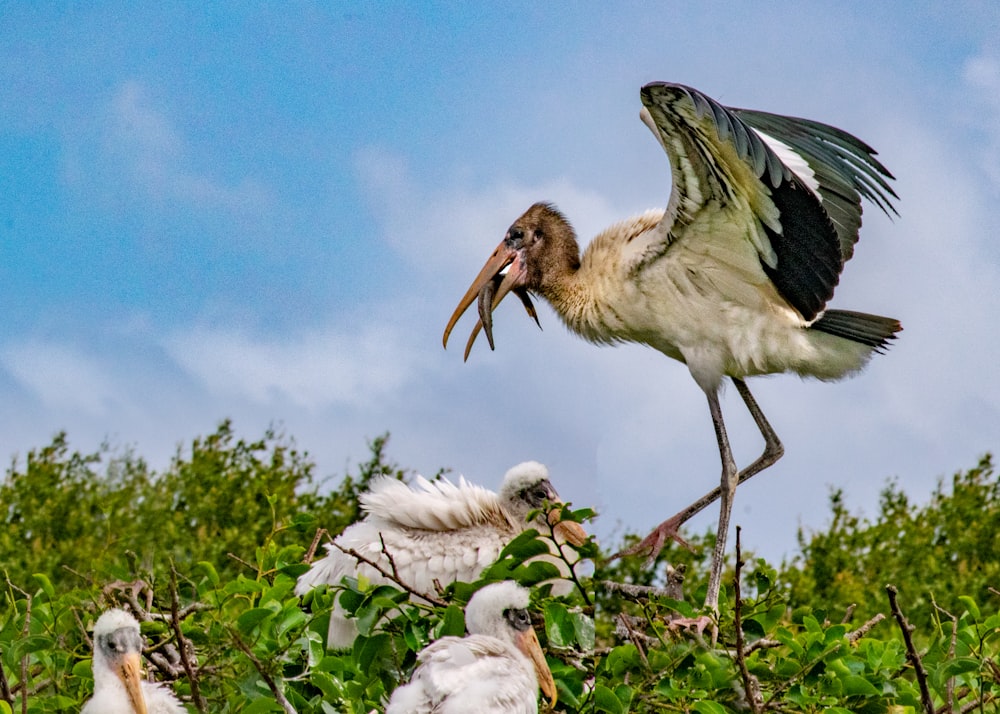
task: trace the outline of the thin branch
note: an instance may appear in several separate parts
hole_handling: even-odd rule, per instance
[[[855,630],[847,634],[846,636],[849,642],[853,644],[866,635],[872,628],[885,619],[885,615],[882,613],[878,613]]]
[[[769,649],[781,647],[782,643],[778,641],[765,638],[760,638],[747,647],[744,653],[747,656],[759,649]]]
[[[2,665],[2,656],[0,656],[0,699],[7,702],[12,708],[14,704],[13,694],[10,689],[9,683]],[[2,655],[2,650],[0,650],[0,655]]]
[[[244,560],[238,556],[233,553],[229,552],[226,556],[234,560],[247,568],[252,571],[257,572],[257,567]]]
[[[736,643],[736,659],[743,683],[746,700],[752,714],[759,714],[760,697],[759,686],[755,679],[751,677],[746,664],[744,652],[744,638],[742,628],[742,603],[740,583],[743,564],[741,546],[741,527],[736,525],[736,542],[735,546],[736,558],[734,581],[734,620]]]
[[[27,685],[28,679],[28,654],[26,650],[21,659],[21,678],[22,686],[21,709],[22,714],[27,714],[28,708],[28,689]],[[24,625],[22,632],[26,639],[30,633],[30,624],[32,604],[33,597],[21,590],[26,596],[26,601]]]
[[[907,653],[907,658],[913,666],[920,690],[922,706],[926,714],[936,714],[928,687],[926,674],[912,640],[911,633],[915,628],[908,623],[897,602],[897,597],[898,592],[895,586],[888,584],[886,588],[891,609],[902,633]]]
[[[282,692],[275,681],[266,671],[263,665],[235,630],[230,629],[230,633],[236,646],[247,656],[269,688],[277,701],[286,714],[296,714],[298,713]]]
[[[636,631],[632,626],[629,615],[620,612],[616,618],[616,634],[620,636],[625,636],[631,641],[638,651],[639,655],[647,669],[651,669],[643,647],[644,642],[654,644],[659,643],[657,639]]]
[[[329,531],[324,528],[318,528],[312,542],[303,559],[303,562],[308,565],[312,563],[321,540],[324,535],[329,535]]]
[[[846,624],[850,622],[852,618],[854,612],[856,608],[856,603],[853,603],[847,607],[845,611],[845,614],[841,621],[841,624]]]
[[[932,604],[937,611],[943,614],[951,620],[952,628],[951,636],[948,653],[948,659],[954,659],[957,640],[958,618],[948,611],[938,605],[932,594],[931,596]],[[944,706],[948,712],[954,711],[954,696],[955,678],[951,677],[946,681],[945,688],[945,702]]]
[[[27,714],[28,695],[29,691],[28,684],[28,654],[26,651],[20,662],[20,681],[19,685],[21,692],[21,710],[22,714]],[[4,576],[9,588],[16,591],[25,597],[26,604],[25,609],[25,618],[22,630],[22,636],[27,638],[30,632],[30,626],[32,603],[33,599],[31,595],[16,585],[9,579],[9,576],[5,571]],[[13,706],[13,698],[9,701]]]
[[[200,691],[199,676],[196,668],[189,659],[189,642],[184,636],[180,626],[181,621],[178,598],[177,583],[177,571],[174,563],[171,559],[170,595],[171,599],[170,625],[176,638],[181,662],[189,682],[192,700],[198,710],[202,714],[207,713],[207,702]]]
[[[565,504],[551,504],[545,512],[545,521],[548,526],[550,539],[555,546],[558,556],[566,565],[569,572],[569,576],[576,588],[581,594],[587,607],[592,607],[594,603],[575,572],[575,565],[583,561],[572,545],[564,542],[560,543],[555,534],[555,527],[562,519],[563,510],[569,507]],[[576,552],[577,560],[571,563],[563,548],[568,546]],[[550,517],[558,508],[559,520],[553,522]]]
[[[335,541],[332,543],[336,548],[373,568],[385,577],[398,585],[405,591],[412,595],[425,600],[438,607],[446,607],[447,603],[442,600],[418,591],[401,579],[395,569],[395,565],[391,558],[389,560],[394,572],[388,571],[376,562],[364,556],[352,548],[345,548]]]
[[[680,587],[684,580],[684,574],[679,570],[670,568],[667,573],[668,581],[666,586],[662,587],[649,586],[625,583],[609,580],[600,581],[602,586],[606,591],[617,592],[636,602],[641,602],[650,598],[667,598],[677,600],[682,600],[682,593]]]

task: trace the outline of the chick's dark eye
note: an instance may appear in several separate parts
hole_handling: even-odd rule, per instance
[[[518,228],[511,228],[509,232],[509,236],[512,241],[518,241],[523,240],[524,236],[524,231]]]

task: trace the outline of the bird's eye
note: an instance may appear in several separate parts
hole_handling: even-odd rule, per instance
[[[543,489],[539,488],[533,492],[533,499],[540,502],[548,498],[548,493]]]
[[[530,617],[525,609],[509,609],[504,612],[504,617],[514,629],[521,631],[527,630],[530,626]]]
[[[519,241],[523,240],[524,236],[524,231],[518,228],[514,228],[512,227],[509,231],[509,236],[512,241]]]

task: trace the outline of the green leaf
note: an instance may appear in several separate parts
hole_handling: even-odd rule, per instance
[[[550,643],[558,647],[572,647],[575,641],[575,628],[565,604],[557,602],[549,602],[545,608],[545,624],[546,634]]]
[[[464,614],[462,608],[456,605],[452,604],[445,609],[440,626],[438,637],[449,636],[463,637],[465,633],[465,627]]]
[[[200,561],[195,565],[196,569],[202,571],[214,587],[218,587],[220,582],[220,578],[216,569],[213,564],[207,561]]]
[[[972,657],[957,657],[949,661],[939,670],[939,675],[942,680],[946,680],[956,676],[968,672],[977,671],[984,665],[981,661]]]
[[[699,712],[699,714],[728,714],[727,710],[721,705],[715,702],[706,700],[702,700],[695,703],[692,708],[694,712]]]
[[[594,619],[580,612],[573,612],[571,615],[577,644],[580,649],[585,652],[589,652],[594,649],[596,637],[596,629]]]
[[[981,616],[979,607],[975,601],[970,596],[958,596],[958,600],[963,603],[968,611],[975,620],[979,620]]]
[[[241,614],[237,619],[237,627],[241,634],[248,635],[265,620],[275,614],[273,610],[269,608],[263,607],[249,610]]]
[[[626,710],[622,703],[611,689],[601,684],[596,684],[594,688],[594,703],[595,711],[606,712],[609,714],[625,714]]]
[[[34,573],[32,577],[33,577],[45,593],[49,600],[55,599],[55,590],[49,578],[45,574],[39,573]]]
[[[877,696],[881,693],[873,684],[863,677],[856,675],[849,675],[840,679],[843,686],[844,694],[848,696],[867,696],[872,697]]]

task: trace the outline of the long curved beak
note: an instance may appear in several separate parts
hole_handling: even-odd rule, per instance
[[[543,694],[551,702],[550,706],[554,707],[557,701],[557,692],[554,680],[546,661],[539,641],[533,628],[529,627],[523,632],[518,634],[516,638],[516,647],[532,662],[540,688]]]
[[[492,331],[492,312],[509,292],[517,294],[529,315],[541,326],[527,290],[523,286],[526,276],[525,270],[518,250],[509,246],[506,239],[498,245],[465,294],[449,320],[443,335],[443,346],[446,348],[452,330],[457,322],[472,303],[478,299],[478,305],[480,318],[470,334],[463,357],[466,361],[480,330],[484,330],[492,350],[494,346]]]
[[[579,523],[572,521],[564,521],[558,520],[558,510],[549,512],[549,522],[553,527],[554,533],[565,541],[576,547],[582,547],[587,540],[588,536],[586,531]]]
[[[123,655],[120,667],[117,673],[124,685],[128,696],[132,704],[135,714],[147,714],[147,708],[141,688],[141,658],[138,652],[129,652]]]

